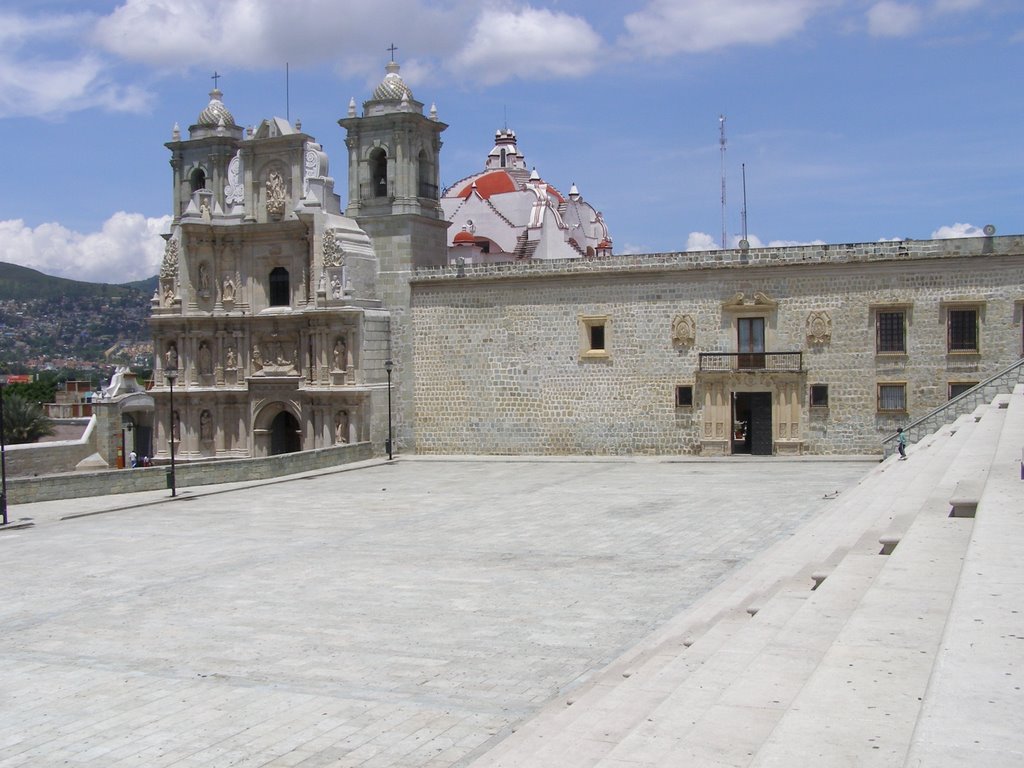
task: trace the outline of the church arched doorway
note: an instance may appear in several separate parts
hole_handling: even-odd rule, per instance
[[[273,418],[270,427],[270,455],[276,455],[294,452],[301,450],[300,426],[296,418],[288,410],[283,410]]]

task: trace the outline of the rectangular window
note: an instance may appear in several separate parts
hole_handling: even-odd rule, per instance
[[[676,407],[685,408],[693,407],[693,385],[680,385],[676,387]]]
[[[742,369],[760,369],[765,367],[765,319],[761,317],[742,317],[737,319],[737,337],[738,367]]]
[[[829,404],[829,390],[827,384],[812,384],[810,388],[810,400],[809,405],[813,408],[827,408]]]
[[[607,316],[579,316],[580,328],[580,355],[584,358],[608,358],[609,329],[610,321]]]
[[[978,309],[949,309],[948,314],[948,352],[978,352]]]
[[[952,400],[954,398],[962,394],[977,385],[978,382],[950,382],[948,385],[948,399]]]
[[[906,353],[905,322],[905,312],[901,310],[879,310],[876,315],[876,352],[883,354]]]
[[[881,412],[906,412],[906,387],[905,383],[887,383],[878,385],[878,401],[877,410]]]

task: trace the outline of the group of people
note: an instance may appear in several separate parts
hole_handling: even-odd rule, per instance
[[[148,467],[152,466],[150,457],[144,455],[140,460],[136,452],[134,450],[129,452],[128,459],[130,468],[144,467]]]

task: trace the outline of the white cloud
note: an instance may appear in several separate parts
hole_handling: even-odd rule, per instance
[[[603,41],[586,21],[578,17],[530,7],[514,11],[487,7],[477,19],[464,48],[456,54],[451,64],[451,69],[490,86],[514,78],[531,78],[542,79],[583,76],[595,69]]]
[[[171,216],[149,218],[137,213],[117,212],[107,220],[99,232],[84,234],[70,230],[58,223],[44,223],[34,228],[27,226],[21,219],[0,221],[0,260],[32,268],[50,275],[94,282],[122,283],[147,278],[157,274],[163,255],[164,241],[159,235],[168,230]]]
[[[738,44],[769,44],[791,37],[800,32],[811,17],[828,5],[824,0],[775,0],[769,3],[762,0],[690,0],[684,3],[677,0],[652,0],[642,11],[625,16],[626,35],[622,42],[626,49],[652,57],[672,55],[681,52],[701,52]]]
[[[931,234],[931,239],[948,239],[968,237],[980,237],[984,236],[983,229],[968,223],[956,223],[951,226],[942,226]]]
[[[700,232],[691,232],[688,236],[685,251],[698,251],[719,250],[720,247],[712,235]]]
[[[75,41],[83,28],[88,29],[92,17],[81,15],[31,17],[6,14],[0,16],[0,117],[33,117],[60,118],[69,112],[95,107],[118,111],[140,111],[148,107],[148,98],[140,88],[114,84],[108,70],[108,63],[95,54],[81,52],[76,49]]]
[[[935,0],[934,9],[940,13],[950,13],[968,11],[982,6],[985,0]]]
[[[905,3],[900,3],[889,0],[884,0],[870,7],[867,16],[869,34],[875,37],[901,37],[913,33],[920,25],[922,16],[921,11],[915,6]]]

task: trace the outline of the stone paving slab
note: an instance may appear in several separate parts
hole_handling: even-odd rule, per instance
[[[795,531],[828,505],[823,495],[852,485],[872,466],[862,462],[744,461],[679,463],[653,460],[403,461],[370,464],[355,471],[316,473],[292,480],[183,493],[176,501],[152,493],[12,507],[12,519],[33,518],[34,528],[0,532],[5,596],[0,606],[0,719],[0,768],[19,766],[389,766],[437,768],[461,765],[485,751],[559,692],[585,679],[679,612],[759,551]]]

